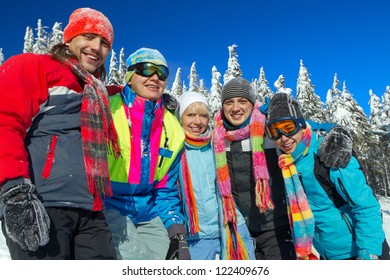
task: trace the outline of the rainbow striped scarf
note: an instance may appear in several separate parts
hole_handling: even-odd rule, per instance
[[[196,202],[194,194],[190,171],[187,160],[185,150],[184,150],[182,154],[181,160],[182,168],[183,172],[182,173],[183,177],[184,189],[187,211],[189,218],[190,232],[192,236],[200,231]],[[185,141],[186,145],[191,147],[200,148],[204,147],[210,143],[212,137],[212,133],[208,129],[203,136],[197,137],[191,134],[184,130],[186,136]]]
[[[223,222],[227,233],[228,247],[228,259],[238,259],[242,258],[244,253],[242,252],[245,247],[241,238],[237,231],[237,216],[234,199],[231,190],[231,184],[227,162],[225,140],[232,141],[239,141],[249,137],[251,141],[253,166],[253,172],[256,183],[255,191],[256,195],[256,203],[261,213],[265,212],[269,209],[273,209],[274,206],[270,197],[270,188],[268,182],[269,176],[267,168],[263,146],[264,138],[264,133],[265,117],[258,109],[260,103],[256,102],[255,107],[252,113],[249,125],[237,130],[229,131],[225,129],[221,115],[222,110],[216,116],[216,123],[214,131],[214,150],[216,158],[217,176],[218,186],[222,197],[222,201],[224,218]]]
[[[314,218],[305,193],[299,178],[294,161],[295,162],[305,156],[309,150],[312,134],[310,126],[307,123],[308,127],[304,131],[302,140],[292,154],[280,154],[279,159],[279,165],[282,171],[285,184],[287,200],[287,205],[290,225],[297,256],[298,259],[317,259],[312,252],[312,244],[314,233]]]

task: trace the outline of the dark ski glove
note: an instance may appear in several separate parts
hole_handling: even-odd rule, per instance
[[[3,217],[7,235],[15,242],[19,244],[23,250],[36,251],[39,246],[43,246],[48,243],[49,239],[50,220],[46,211],[40,200],[38,198],[36,188],[29,180],[25,180],[24,183],[18,185],[14,185],[0,192],[0,203],[2,203],[4,207],[3,212]]]
[[[353,145],[352,138],[349,131],[344,127],[340,126],[336,126],[330,130],[330,131],[323,139],[322,143],[320,144],[319,151],[320,160],[323,161],[325,166],[332,168],[346,167],[351,159],[352,153],[352,147]]]
[[[177,232],[177,230],[181,230],[181,228],[184,232],[184,227],[183,225],[173,224],[168,230],[168,234],[170,238],[170,243],[166,257],[166,260],[171,260],[175,259],[180,260],[189,260],[191,259],[189,249],[186,240],[186,236],[185,234],[181,232]]]
[[[165,108],[169,110],[170,112],[174,114],[176,109],[177,109],[178,105],[178,103],[176,99],[172,96],[170,94],[166,94],[164,93],[162,97],[163,97],[164,104]]]

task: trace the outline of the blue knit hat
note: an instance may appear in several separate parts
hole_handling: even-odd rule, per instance
[[[168,67],[167,63],[165,59],[161,53],[157,50],[156,49],[144,48],[140,48],[129,56],[126,62],[127,67],[143,62],[149,62],[153,63],[157,65],[162,65]],[[126,83],[128,83],[133,75],[134,74],[134,70],[126,72],[126,76],[125,79]]]

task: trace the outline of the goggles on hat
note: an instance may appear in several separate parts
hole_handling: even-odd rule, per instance
[[[301,128],[305,128],[306,127],[306,123],[304,119],[302,118],[287,117],[285,118],[279,118],[271,121],[267,123],[266,128],[266,133],[268,137],[272,140],[277,140],[281,138],[283,134],[284,135],[288,137],[295,135]]]
[[[153,63],[149,62],[142,62],[129,66],[127,70],[130,71],[135,71],[135,73],[144,77],[150,77],[154,75],[156,73],[159,79],[159,80],[164,81],[168,78],[169,72],[168,68],[166,66],[162,65],[157,65]]]

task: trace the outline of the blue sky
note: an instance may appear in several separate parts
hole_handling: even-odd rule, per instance
[[[216,66],[222,77],[226,70],[228,57],[228,46],[236,44],[243,77],[249,80],[259,77],[260,67],[264,67],[266,77],[272,90],[276,90],[273,85],[280,74],[284,75],[286,87],[292,88],[295,94],[300,58],[308,69],[317,94],[325,101],[326,92],[332,86],[334,74],[337,73],[340,82],[346,81],[347,87],[368,115],[369,88],[381,97],[390,81],[390,33],[389,20],[390,2],[383,0],[364,1],[360,0],[251,0],[225,0],[221,1],[205,0],[183,0],[163,1],[159,0],[95,1],[63,1],[60,8],[56,2],[40,0],[30,1],[9,1],[1,6],[0,27],[0,45],[6,58],[22,51],[24,34],[27,26],[36,28],[38,19],[50,30],[55,22],[62,22],[62,29],[66,26],[70,13],[75,9],[81,7],[90,7],[102,11],[111,21],[115,29],[114,49],[117,53],[124,47],[126,57],[140,47],[149,47],[159,49],[167,59],[171,71],[170,86],[178,67],[182,68],[182,77],[188,86],[188,76],[191,64],[195,61],[199,78],[204,80],[206,87],[210,88],[212,67]]]

